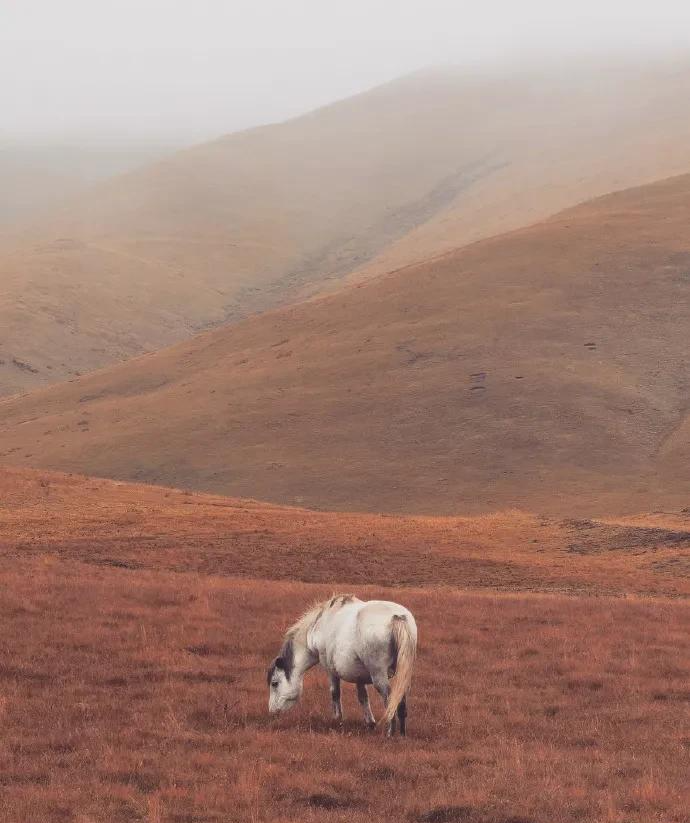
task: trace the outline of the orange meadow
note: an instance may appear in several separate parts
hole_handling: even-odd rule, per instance
[[[690,759],[689,672],[690,610],[686,596],[605,596],[582,571],[584,594],[497,591],[487,578],[482,588],[442,585],[442,563],[434,564],[438,580],[407,586],[343,586],[363,597],[382,596],[401,601],[414,610],[420,627],[420,650],[410,707],[409,738],[389,740],[363,729],[353,687],[344,686],[346,720],[342,728],[332,723],[326,678],[316,670],[307,675],[304,699],[296,710],[276,720],[266,714],[265,667],[279,647],[283,630],[308,603],[341,588],[340,581],[313,583],[233,577],[220,561],[209,571],[202,562],[224,552],[219,541],[187,547],[189,524],[179,513],[179,546],[170,530],[156,545],[144,541],[136,569],[121,540],[122,566],[118,567],[115,543],[105,563],[97,542],[107,526],[97,519],[87,530],[88,510],[70,511],[70,500],[84,491],[86,480],[51,478],[62,490],[52,516],[27,504],[36,541],[18,537],[19,524],[8,492],[0,516],[3,537],[0,578],[0,816],[9,823],[198,823],[216,821],[394,821],[490,823],[687,822],[687,776]],[[310,566],[326,580],[331,552],[313,553]],[[32,484],[44,496],[46,480],[24,475],[23,497]],[[370,575],[376,556],[385,571],[389,552],[371,545]],[[545,560],[534,564],[534,578],[552,579]],[[569,553],[582,565],[591,556],[596,570],[597,553]],[[557,567],[555,543],[549,550]]]

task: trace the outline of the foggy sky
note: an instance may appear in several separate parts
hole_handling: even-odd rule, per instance
[[[664,52],[690,49],[690,2],[686,0],[572,0],[333,0],[0,0],[0,140],[43,141],[91,138],[112,141],[190,143],[260,123],[282,119],[422,67],[440,63],[472,66],[520,61],[563,52]]]

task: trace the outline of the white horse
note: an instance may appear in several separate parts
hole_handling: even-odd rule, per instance
[[[340,691],[340,679],[356,684],[359,702],[363,708],[365,723],[372,728],[375,724],[366,687],[372,683],[383,699],[386,710],[381,721],[386,723],[389,737],[396,731],[396,713],[402,736],[406,733],[406,696],[410,686],[417,642],[417,627],[412,613],[403,606],[387,601],[363,601],[351,595],[340,594],[313,606],[287,631],[280,654],[272,662],[267,675],[269,690],[269,712],[273,714],[287,710],[296,704],[302,693],[305,672],[319,662],[329,674],[334,718],[339,721],[343,718]]]

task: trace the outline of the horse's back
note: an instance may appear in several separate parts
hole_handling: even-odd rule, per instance
[[[358,642],[365,655],[379,657],[386,654],[394,654],[391,644],[393,618],[403,618],[408,626],[415,645],[417,640],[417,629],[414,617],[408,609],[396,603],[388,601],[372,600],[364,603],[357,616],[357,626]]]
[[[394,616],[406,619],[415,640],[417,631],[414,617],[411,611],[402,605],[390,601],[378,600],[365,601],[358,612],[357,619],[360,630],[376,634],[380,632],[387,636]]]

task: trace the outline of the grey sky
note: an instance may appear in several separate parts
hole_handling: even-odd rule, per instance
[[[690,3],[686,0],[575,0],[567,3],[557,0],[333,0],[0,0],[0,138],[16,140],[64,140],[90,138],[139,141],[192,142],[251,125],[283,118],[429,64],[519,60],[561,51],[690,50]]]

